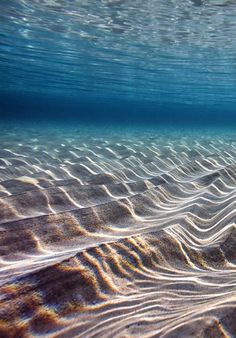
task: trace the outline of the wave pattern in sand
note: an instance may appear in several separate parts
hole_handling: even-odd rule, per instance
[[[236,252],[235,248],[236,242],[236,142],[233,137],[183,136],[179,135],[163,136],[159,133],[135,133],[131,136],[107,135],[103,136],[86,133],[49,132],[43,135],[35,130],[22,135],[8,131],[1,136],[0,167],[0,337],[28,337],[32,336],[55,337],[215,337],[236,336]]]

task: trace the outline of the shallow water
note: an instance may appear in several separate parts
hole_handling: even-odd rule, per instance
[[[1,0],[0,5],[0,320],[0,338],[59,337],[110,337],[114,338],[143,337],[183,338],[198,337],[235,337],[236,265],[235,245],[236,241],[235,209],[236,199],[235,81],[236,77],[235,2],[230,0],[153,0],[143,1],[103,0],[99,1],[29,0]]]

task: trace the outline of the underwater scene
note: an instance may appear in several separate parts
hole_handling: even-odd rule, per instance
[[[0,338],[58,337],[113,338],[159,337],[164,338],[209,338],[236,337],[236,33],[236,2],[231,0],[0,0]]]

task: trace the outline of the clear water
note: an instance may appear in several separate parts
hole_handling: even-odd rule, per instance
[[[45,111],[54,118],[69,116],[92,121],[98,120],[127,121],[188,123],[231,123],[234,119],[236,72],[236,2],[229,0],[187,0],[109,1],[104,1],[20,0],[2,0],[0,6],[0,76],[1,115],[7,116],[39,118],[45,117]]]
[[[131,338],[236,337],[236,139],[235,135],[236,117],[236,0],[0,0],[0,338],[58,337],[105,338]]]

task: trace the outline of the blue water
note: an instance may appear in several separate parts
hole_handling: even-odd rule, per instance
[[[82,120],[93,123],[102,122],[167,124],[231,125],[235,123],[236,49],[236,22],[235,18],[236,2],[228,0],[196,0],[172,1],[158,0],[139,1],[105,0],[101,1],[25,0],[0,0],[0,113],[2,119],[33,120]]]
[[[189,337],[236,337],[236,133],[236,0],[0,0],[0,338],[59,337],[103,338],[146,337],[178,338]]]

